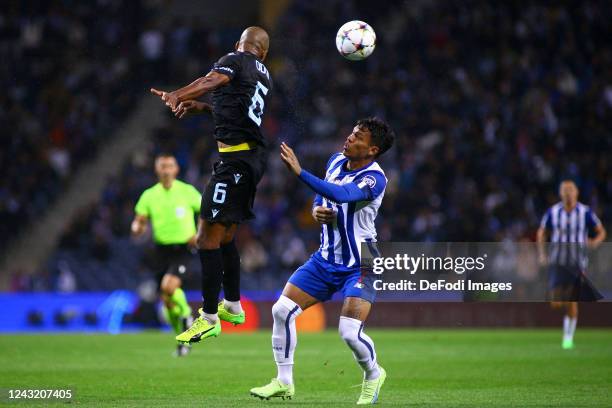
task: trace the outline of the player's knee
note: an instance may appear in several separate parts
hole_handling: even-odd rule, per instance
[[[177,288],[180,287],[180,280],[178,277],[168,274],[167,273],[162,280],[160,287],[161,292],[167,296],[172,296]]]
[[[575,318],[579,317],[578,316],[578,304],[575,302],[570,302],[568,305],[567,309],[567,313],[570,317]]]
[[[234,230],[228,230],[224,235],[224,236],[221,243],[224,246],[235,246],[234,235]]]
[[[219,240],[214,239],[203,234],[199,234],[196,238],[196,244],[198,248],[198,249],[207,250],[217,249],[220,248],[220,244]]]
[[[281,322],[285,322],[289,319],[291,323],[301,312],[300,307],[292,300],[286,296],[282,295],[272,307],[272,314],[273,318],[276,323]]]
[[[287,310],[285,306],[278,301],[272,306],[272,315],[275,322],[284,321],[287,317]]]

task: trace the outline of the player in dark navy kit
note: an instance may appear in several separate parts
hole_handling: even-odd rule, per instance
[[[260,27],[249,27],[242,34],[235,47],[235,51],[222,57],[205,76],[176,91],[168,92],[151,89],[152,93],[160,97],[177,117],[208,112],[212,112],[215,127],[214,135],[218,145],[220,159],[213,165],[213,173],[202,198],[197,240],[202,267],[202,285],[203,307],[200,311],[200,316],[190,328],[175,338],[182,343],[193,343],[208,337],[219,335],[221,328],[219,320],[225,320],[235,324],[245,323],[245,315],[240,304],[240,257],[234,242],[234,235],[239,224],[254,217],[252,210],[257,185],[265,172],[267,159],[267,148],[265,139],[260,129],[266,103],[271,94],[272,80],[264,62],[270,44],[268,34]],[[212,106],[196,99],[209,92],[212,92]],[[217,304],[222,284],[224,291],[224,300]]]

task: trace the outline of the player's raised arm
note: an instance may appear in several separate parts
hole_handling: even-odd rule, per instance
[[[210,71],[206,76],[197,79],[190,84],[177,90],[170,92],[161,91],[151,87],[151,93],[158,96],[175,112],[181,102],[197,99],[203,95],[220,87],[228,83],[232,79],[228,75],[214,71]]]
[[[293,151],[284,141],[281,145],[281,158],[292,172],[296,175],[306,184],[318,194],[337,203],[353,202],[360,201],[369,200],[373,199],[371,190],[368,188],[360,188],[356,183],[350,183],[343,185],[338,185],[328,182],[317,177],[300,167],[299,161]]]

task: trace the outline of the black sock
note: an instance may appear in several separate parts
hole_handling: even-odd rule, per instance
[[[207,249],[199,250],[199,254],[202,268],[202,285],[203,307],[204,313],[211,314],[216,314],[218,310],[218,303],[222,280],[223,272],[223,265],[222,252],[220,248],[215,249]]]
[[[229,243],[221,246],[223,262],[223,282],[224,298],[229,301],[240,301],[240,256],[234,240]]]
[[[181,320],[183,327],[183,331],[187,330],[189,326],[188,325],[188,319],[186,318],[182,318]]]

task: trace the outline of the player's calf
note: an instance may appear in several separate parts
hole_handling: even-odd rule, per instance
[[[386,378],[386,372],[377,363],[375,348],[372,339],[363,332],[364,323],[359,320],[351,318],[341,315],[339,323],[339,334],[352,351],[355,359],[364,371],[361,395],[357,403],[358,405],[375,403],[378,399],[379,392]]]
[[[341,316],[339,322],[339,334],[352,351],[355,359],[364,371],[366,379],[374,379],[378,377],[380,373],[376,359],[376,353],[372,339],[363,332],[363,323],[359,320],[351,318],[345,316]]]
[[[295,320],[302,310],[293,300],[283,295],[278,300],[272,307],[273,323],[272,343],[274,358],[277,365],[278,373],[277,379],[285,384],[292,384],[293,380],[292,371],[294,362],[293,358],[295,349],[297,344],[297,336]]]

